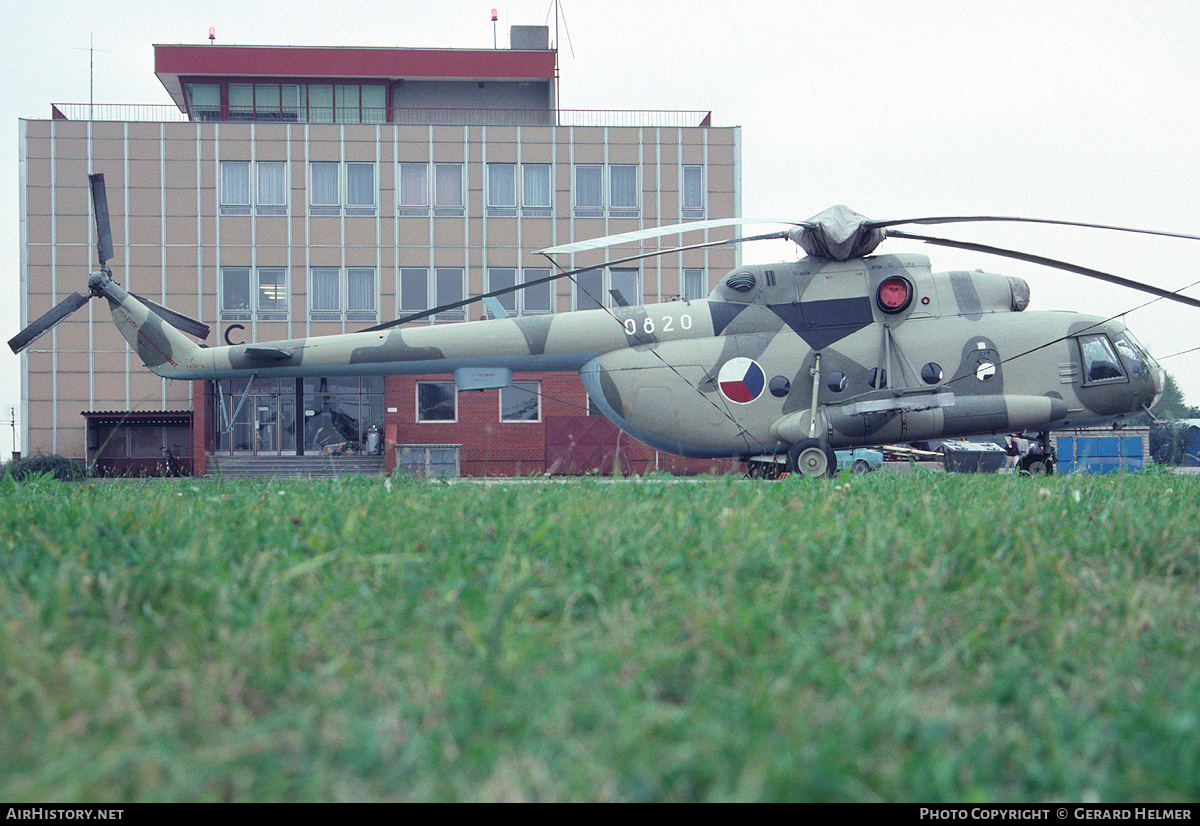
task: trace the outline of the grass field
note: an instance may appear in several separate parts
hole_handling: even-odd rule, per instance
[[[118,483],[0,482],[0,799],[19,801],[498,800],[1198,801],[1200,786],[1200,479],[1159,474],[1047,479],[914,473],[768,483],[721,478],[682,483],[581,481],[493,486],[372,479],[256,483],[197,480]]]

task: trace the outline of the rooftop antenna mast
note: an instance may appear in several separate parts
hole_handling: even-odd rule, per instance
[[[498,10],[495,8],[491,8],[491,20],[493,23],[494,49],[498,49],[497,21],[498,19]]]
[[[553,0],[552,4],[547,13],[547,19],[550,14],[554,14],[554,40],[553,47],[555,51],[555,99],[556,117],[560,104],[559,80],[560,76],[559,57],[560,40],[559,31],[559,21],[561,17],[563,27],[567,36],[568,44],[572,57],[574,57],[573,48],[569,34],[569,28],[565,19],[565,13],[561,8],[559,0]]]

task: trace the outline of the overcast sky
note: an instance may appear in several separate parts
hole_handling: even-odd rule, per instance
[[[714,126],[742,126],[743,215],[802,219],[841,202],[873,218],[976,214],[1042,217],[1200,234],[1200,45],[1200,3],[1190,0],[1132,3],[1127,0],[949,1],[768,0],[667,2],[656,0],[561,0],[565,28],[560,24],[561,105],[565,108],[711,110]],[[211,25],[220,44],[490,48],[494,42],[490,8],[498,7],[501,46],[511,25],[551,25],[552,0],[309,2],[130,0],[119,4],[89,0],[52,0],[29,6],[5,24],[0,110],[0,251],[8,264],[0,278],[0,338],[8,340],[19,328],[18,118],[48,119],[51,103],[87,103],[89,96],[89,38],[94,36],[94,98],[97,103],[162,104],[170,100],[153,72],[153,44],[204,43]],[[1058,227],[962,225],[932,233],[1027,251],[1175,289],[1200,279],[1200,243]],[[1070,274],[989,256],[891,239],[880,251],[927,253],[937,270],[981,269],[1024,277],[1032,284],[1032,309],[1068,309],[1108,316],[1130,311],[1150,298]],[[1177,380],[1191,404],[1200,404],[1200,352],[1163,358],[1200,345],[1198,311],[1161,301],[1127,315],[1128,324]],[[18,360],[4,346],[0,361],[0,451],[11,449],[10,410],[19,404]],[[748,263],[797,257],[795,247],[773,241],[745,249]]]

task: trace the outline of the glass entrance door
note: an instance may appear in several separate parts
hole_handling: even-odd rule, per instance
[[[247,400],[247,407],[254,401],[254,453],[259,454],[268,454],[295,453],[295,400],[281,395],[259,395]]]
[[[248,387],[244,380],[231,382],[232,387],[222,386],[222,397],[216,400],[225,412],[217,417],[216,448],[218,452],[233,454],[273,455],[294,454],[296,449],[296,403],[293,384],[288,381],[259,379],[251,386],[242,404],[241,395]],[[229,432],[221,432],[222,416],[231,415],[235,409],[237,414],[233,418]]]

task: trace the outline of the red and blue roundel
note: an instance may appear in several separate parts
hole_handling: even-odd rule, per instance
[[[764,371],[754,360],[743,357],[736,357],[725,363],[719,372],[718,385],[723,395],[731,401],[740,404],[750,403],[759,397],[763,391],[766,383]]]

